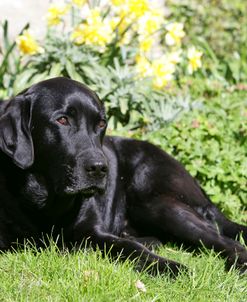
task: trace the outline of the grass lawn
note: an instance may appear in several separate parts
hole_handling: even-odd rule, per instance
[[[93,252],[89,250],[73,253],[59,252],[54,244],[49,249],[36,253],[31,249],[16,253],[8,253],[0,256],[0,301],[101,301],[193,301],[197,302],[204,301],[227,301],[231,302],[240,301],[245,302],[247,295],[247,276],[239,276],[236,271],[225,272],[224,267],[224,261],[213,252],[203,251],[197,256],[184,250],[169,246],[159,249],[159,254],[184,263],[189,267],[189,273],[180,275],[175,281],[165,276],[152,277],[145,273],[138,273],[133,268],[133,264],[116,261],[110,261],[108,257],[102,258],[100,252]],[[145,289],[137,287],[140,281],[144,284]]]

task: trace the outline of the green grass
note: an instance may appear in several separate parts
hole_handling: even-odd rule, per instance
[[[50,248],[38,252],[31,248],[27,248],[17,253],[8,253],[0,255],[0,301],[98,301],[186,301],[191,302],[214,301],[246,301],[247,289],[247,276],[239,276],[238,272],[234,270],[226,272],[224,268],[224,261],[213,252],[204,250],[200,254],[194,255],[183,250],[169,246],[160,248],[158,253],[185,264],[189,267],[189,274],[181,274],[175,281],[166,276],[151,277],[144,272],[140,273],[134,270],[134,266],[131,262],[110,261],[108,257],[103,258],[100,252],[94,252],[90,250],[84,250],[74,253],[60,252],[53,243]],[[142,291],[135,286],[138,279],[145,284],[146,292]]]

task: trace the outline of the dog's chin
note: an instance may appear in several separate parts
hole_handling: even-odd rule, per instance
[[[105,191],[105,189],[103,188],[96,187],[92,186],[92,187],[87,188],[80,191],[80,194],[84,197],[89,198],[87,197],[92,197],[99,194],[100,195],[102,195]]]
[[[63,192],[66,195],[80,195],[85,198],[93,197],[94,196],[100,194],[98,195],[102,195],[105,191],[105,187],[91,186],[83,188],[75,188],[67,186]]]

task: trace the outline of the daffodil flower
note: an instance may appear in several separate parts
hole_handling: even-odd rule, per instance
[[[58,25],[61,21],[63,16],[67,13],[70,8],[70,6],[68,5],[56,4],[52,4],[48,9],[47,17],[48,25],[51,26]]]
[[[25,30],[22,35],[20,35],[16,38],[16,42],[21,53],[27,55],[32,55],[43,52],[44,51],[42,47],[40,47],[36,40],[33,37],[28,30]]]
[[[189,60],[188,69],[189,74],[193,74],[194,72],[200,68],[201,68],[202,64],[201,58],[203,54],[202,52],[198,50],[193,46],[188,49],[188,51],[187,56]]]
[[[153,62],[149,62],[147,58],[143,56],[137,56],[136,61],[136,66],[139,76],[144,77],[152,77],[153,86],[158,89],[161,89],[165,87],[173,80],[174,76],[175,69],[175,65],[170,62],[165,56],[159,59],[154,60]]]
[[[72,0],[72,3],[80,7],[84,5],[86,2],[86,0]]]
[[[113,9],[118,9],[116,10],[121,11],[121,14],[132,19],[137,19],[142,16],[148,11],[150,10],[150,5],[148,0],[111,0],[111,2],[113,5]]]
[[[83,44],[99,46],[103,49],[108,43],[110,43],[113,37],[113,30],[110,21],[106,19],[103,20],[100,14],[99,9],[95,9],[91,10],[86,20],[86,23],[82,23],[77,26],[72,33],[71,37],[75,42],[77,44]]]
[[[139,48],[141,52],[145,53],[149,51],[152,47],[154,43],[154,38],[150,37],[144,37],[146,36],[142,37],[140,35],[139,39],[140,43],[139,41]]]
[[[143,16],[139,18],[138,22],[138,26],[137,30],[139,35],[147,36],[152,34],[159,30],[163,21],[163,17],[162,13],[158,10],[156,9],[152,9],[144,14]]]
[[[168,61],[167,58],[162,59],[153,61],[152,65],[153,75],[153,83],[154,87],[159,89],[163,88],[168,85],[168,83],[172,81],[175,70],[175,65]]]
[[[167,31],[168,31],[165,37],[166,43],[167,45],[171,46],[175,45],[179,45],[180,44],[182,39],[185,35],[185,33],[183,29],[184,27],[185,26],[181,23],[173,22],[175,23],[171,23],[166,26]]]
[[[121,6],[126,3],[126,0],[111,0],[112,4],[116,6]]]
[[[144,77],[148,77],[152,76],[152,68],[151,64],[147,59],[146,57],[139,55],[136,58],[136,68],[137,72],[139,75],[140,76],[144,78]]]

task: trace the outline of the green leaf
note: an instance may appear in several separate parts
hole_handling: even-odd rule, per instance
[[[82,77],[76,70],[75,66],[71,61],[67,60],[66,63],[66,71],[67,71],[70,78],[77,81],[82,82],[83,82],[83,78]]]
[[[29,82],[29,85],[32,85],[41,81],[48,79],[48,71],[45,71],[41,73],[35,73],[37,74],[33,75]]]
[[[62,67],[60,63],[55,63],[54,65],[53,63],[49,72],[49,77],[54,77],[61,76]]]
[[[37,71],[36,69],[32,68],[28,68],[20,74],[18,75],[17,76],[13,85],[13,90],[14,94],[17,94],[26,88],[30,85],[30,81],[31,79]]]
[[[128,100],[125,98],[120,98],[119,102],[120,108],[120,110],[122,114],[126,114],[128,110]]]

